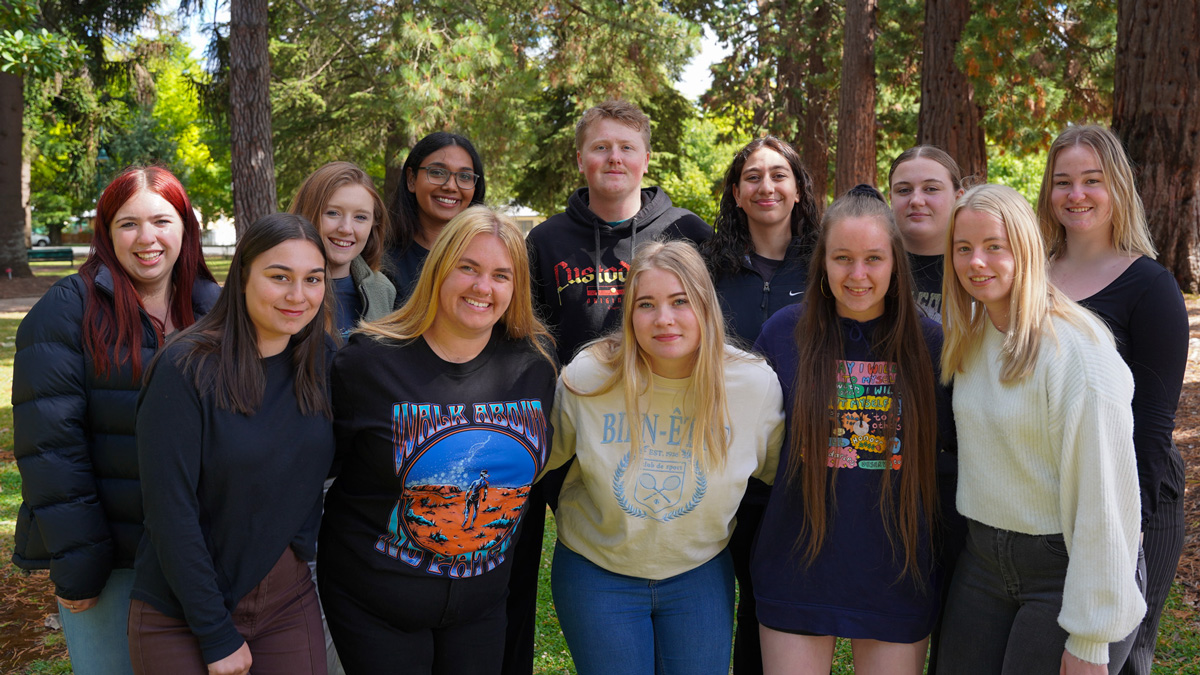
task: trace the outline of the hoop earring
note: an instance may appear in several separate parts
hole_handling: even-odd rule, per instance
[[[822,295],[828,299],[832,299],[831,290],[828,286],[827,280],[827,276],[823,275],[819,283],[820,291]]]

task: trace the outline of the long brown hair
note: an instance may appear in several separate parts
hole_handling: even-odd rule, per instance
[[[867,217],[876,220],[889,236],[893,267],[881,317],[869,337],[873,355],[897,366],[892,407],[888,410],[884,439],[899,438],[903,449],[899,502],[894,504],[892,465],[881,472],[880,510],[894,549],[896,532],[904,551],[904,572],[923,584],[918,558],[923,523],[932,525],[937,509],[936,470],[937,421],[934,368],[919,321],[920,312],[913,299],[913,283],[906,254],[892,212],[877,192],[868,196],[854,191],[837,199],[824,214],[819,237],[810,264],[805,310],[795,332],[798,368],[791,417],[787,482],[801,492],[803,504],[802,524],[797,546],[806,540],[803,551],[807,563],[813,562],[824,544],[837,510],[826,485],[836,480],[837,470],[826,467],[831,437],[835,436],[831,409],[838,401],[837,372],[839,362],[845,358],[841,321],[828,284],[825,261],[830,233],[846,219]],[[903,424],[900,419],[901,402],[903,406]]]
[[[337,190],[347,185],[356,185],[366,189],[372,201],[374,219],[366,242],[360,255],[372,270],[379,271],[383,254],[390,242],[391,230],[388,212],[370,176],[358,166],[350,162],[338,161],[325,164],[308,176],[300,186],[287,211],[305,217],[320,231],[321,215]]]
[[[218,408],[252,416],[261,405],[266,385],[266,375],[258,347],[257,330],[249,314],[245,293],[253,261],[260,255],[280,244],[292,240],[306,240],[315,245],[327,266],[326,254],[317,228],[302,216],[288,213],[275,213],[256,220],[243,234],[232,258],[226,283],[213,309],[190,329],[181,333],[173,340],[189,344],[189,350],[183,357],[182,370],[193,377],[197,390],[202,394],[213,393]],[[329,293],[327,276],[325,299],[310,322],[290,340],[295,377],[294,391],[301,411],[306,415],[332,416],[326,383],[326,338],[325,327]]]
[[[127,168],[107,186],[98,201],[93,226],[94,234],[88,259],[81,265],[79,273],[88,291],[83,323],[83,344],[92,357],[96,376],[105,377],[114,366],[130,363],[134,379],[140,378],[142,370],[141,353],[142,340],[141,299],[117,258],[111,234],[112,221],[119,209],[140,191],[145,190],[159,195],[174,208],[182,220],[183,230],[179,254],[171,273],[172,290],[168,310],[172,325],[181,329],[193,325],[192,289],[197,278],[216,282],[204,261],[201,248],[199,224],[183,185],[169,170],[156,166]],[[113,301],[111,305],[98,297],[95,280],[102,267],[110,271],[113,283]],[[161,346],[165,325],[153,317],[149,317],[156,327],[157,342]]]

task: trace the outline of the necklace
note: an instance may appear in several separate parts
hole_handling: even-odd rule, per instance
[[[472,345],[468,352],[460,354],[455,354],[446,349],[444,345],[440,344],[430,331],[426,331],[422,336],[433,352],[444,361],[457,364],[465,363],[472,360],[480,354],[486,345],[486,342],[477,349]]]

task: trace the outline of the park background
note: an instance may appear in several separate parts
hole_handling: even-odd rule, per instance
[[[573,124],[585,109],[606,98],[621,97],[639,104],[653,119],[652,159],[645,183],[664,187],[675,203],[713,221],[724,173],[735,151],[751,138],[770,132],[796,145],[825,203],[857,182],[885,185],[890,159],[916,142],[939,144],[976,178],[1012,185],[1033,202],[1040,185],[1047,146],[1069,122],[1112,125],[1132,157],[1160,259],[1187,292],[1200,291],[1200,7],[1196,0],[838,0],[429,0],[394,2],[367,0],[0,0],[0,268],[16,278],[0,280],[0,557],[7,561],[21,482],[12,459],[10,400],[13,336],[25,309],[1,299],[33,295],[73,266],[27,262],[31,233],[47,234],[53,244],[88,245],[91,212],[102,186],[126,165],[160,163],[172,169],[185,184],[212,240],[223,230],[286,207],[302,178],[326,161],[351,160],[366,168],[391,202],[408,149],[429,131],[451,130],[471,137],[484,157],[490,204],[544,216],[560,211],[582,179],[574,162]],[[1197,376],[1200,339],[1194,339],[1176,438],[1188,460],[1188,537],[1178,585],[1165,614],[1159,653],[1161,673],[1200,673],[1200,565],[1197,561]],[[0,672],[69,672],[59,634],[42,626],[52,607],[45,575],[24,576],[5,566],[0,576]],[[546,588],[539,628],[539,673],[570,672]],[[1194,338],[1200,311],[1188,297]]]

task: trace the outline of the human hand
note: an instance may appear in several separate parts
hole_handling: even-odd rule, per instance
[[[56,595],[56,599],[61,605],[72,613],[81,613],[95,607],[98,602],[98,596],[81,600],[68,600]]]
[[[232,654],[216,662],[208,664],[208,671],[209,675],[248,675],[252,662],[252,657],[248,645],[244,642],[242,646]]]
[[[1107,664],[1095,664],[1079,659],[1065,650],[1064,651],[1060,667],[1060,675],[1107,675],[1108,669]]]

